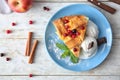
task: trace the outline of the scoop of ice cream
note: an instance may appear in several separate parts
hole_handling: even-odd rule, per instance
[[[87,56],[91,56],[97,49],[97,42],[95,38],[91,37],[86,37],[82,43],[81,46],[83,50],[83,54]]]
[[[97,27],[96,24],[95,24],[91,21],[89,19],[87,30],[86,31],[86,35],[89,36],[93,37],[97,39],[98,37],[99,32]]]

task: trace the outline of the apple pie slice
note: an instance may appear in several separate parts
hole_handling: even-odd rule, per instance
[[[85,16],[81,15],[73,15],[71,16],[67,16],[54,20],[53,23],[56,29],[56,32],[60,39],[63,40],[63,41],[67,47],[71,50],[74,55],[74,56],[79,57],[80,53],[80,46],[84,39],[84,38],[86,31],[88,20],[89,19]]]

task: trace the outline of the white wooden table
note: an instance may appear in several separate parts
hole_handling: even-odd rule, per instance
[[[103,2],[104,3],[109,5],[117,9],[117,12],[113,15],[93,5],[85,0],[37,0],[39,1],[34,1],[32,9],[25,13],[16,13],[14,12],[10,14],[6,15],[4,15],[0,14],[0,53],[6,53],[6,57],[0,57],[0,80],[48,80],[120,80],[120,5],[110,2],[106,0],[102,0]],[[103,63],[94,69],[84,72],[75,72],[64,69],[58,66],[50,57],[47,52],[45,48],[44,38],[44,34],[46,26],[51,16],[57,11],[65,6],[72,4],[76,4],[75,3],[81,3],[89,4],[95,7],[101,11],[108,19],[110,22],[112,28],[113,34],[113,43],[112,48],[109,55]],[[35,63],[33,64],[28,64],[28,57],[24,56],[25,48],[26,41],[28,32],[30,32],[30,31],[34,32],[34,38],[39,40],[39,43],[38,48],[36,52]],[[44,11],[42,7],[46,6],[50,8],[52,10],[48,11]],[[7,34],[4,32],[8,29],[9,29],[13,31],[11,34]],[[32,20],[36,22],[32,25],[29,25],[27,21]],[[7,62],[5,59],[8,55],[12,60]],[[12,21],[17,23],[16,27],[11,26]],[[29,78],[28,74],[32,74],[35,75],[31,78]]]

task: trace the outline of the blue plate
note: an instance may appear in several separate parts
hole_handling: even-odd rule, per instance
[[[95,8],[91,6],[84,4],[74,4],[63,8],[53,15],[48,24],[46,29],[45,36],[45,42],[47,50],[49,54],[56,63],[66,69],[68,69],[74,71],[86,71],[94,68],[101,64],[105,59],[109,53],[112,45],[112,33],[110,25],[108,21],[104,15],[99,11]],[[53,21],[58,18],[65,16],[72,15],[79,15],[81,14],[86,16],[98,26],[99,32],[99,36],[97,37],[101,38],[99,37],[104,37],[104,35],[107,39],[107,44],[104,44],[99,47],[97,51],[96,55],[89,59],[84,59],[79,61],[79,63],[75,64],[74,65],[71,61],[70,63],[69,57],[65,59],[60,59],[60,54],[61,56],[62,51],[57,48],[55,44],[57,42],[62,43],[62,42],[58,37],[55,32],[56,32],[56,31],[52,23],[52,21]]]

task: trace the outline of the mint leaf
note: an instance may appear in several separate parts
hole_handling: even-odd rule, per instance
[[[64,50],[68,50],[67,46],[63,45],[65,44],[56,43],[56,45],[59,49]]]
[[[70,60],[72,61],[70,62],[77,63],[78,63],[79,59],[80,58],[74,57],[71,56]]]
[[[56,43],[56,46],[60,49],[64,51],[62,55],[61,54],[61,58],[67,58],[65,57],[70,56],[70,58],[71,62],[76,63],[78,63],[79,59],[79,58],[74,56],[72,52],[68,49],[66,45],[58,43]]]
[[[78,63],[79,59],[79,58],[74,56],[72,52],[70,52],[70,58],[71,62],[76,63]]]
[[[61,58],[65,58],[70,55],[69,51],[67,50],[65,51],[64,52],[61,56]]]

